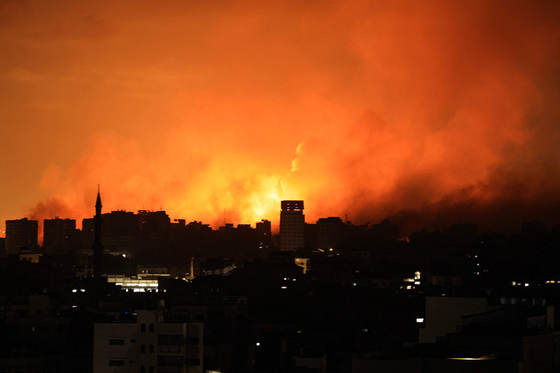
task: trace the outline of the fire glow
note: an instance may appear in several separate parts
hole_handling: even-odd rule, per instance
[[[449,222],[514,225],[533,218],[557,223],[559,177],[553,171],[560,162],[558,124],[560,8],[555,2],[504,3],[431,1],[418,3],[387,1],[281,2],[270,4],[255,1],[185,2],[97,2],[93,10],[90,3],[77,1],[63,10],[52,3],[4,3],[0,8],[0,43],[5,46],[0,83],[0,114],[9,124],[2,137],[2,166],[11,181],[1,188],[3,220],[17,218],[90,217],[97,184],[101,184],[105,210],[165,209],[172,218],[197,219],[216,227],[226,221],[251,224],[268,218],[276,229],[280,199],[305,199],[307,220],[348,214],[354,223],[377,222],[388,216],[408,231],[422,227],[437,227]],[[18,163],[10,162],[9,154],[18,154]]]

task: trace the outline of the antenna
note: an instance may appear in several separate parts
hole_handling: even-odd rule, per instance
[[[100,184],[98,184],[98,193],[100,193]]]
[[[226,209],[224,209],[224,228],[226,225]]]

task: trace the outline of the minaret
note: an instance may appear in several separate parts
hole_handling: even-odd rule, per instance
[[[94,277],[99,278],[102,272],[102,256],[103,250],[101,232],[101,227],[103,222],[101,212],[102,206],[100,194],[98,185],[98,191],[96,205],[96,213],[94,219],[94,236],[93,255],[93,259]]]

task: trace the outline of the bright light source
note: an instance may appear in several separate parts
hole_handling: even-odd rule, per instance
[[[529,283],[525,283],[525,287],[529,287]]]
[[[260,342],[256,342],[256,346],[260,346]]]
[[[423,323],[424,322],[424,318],[416,318],[416,322],[419,323]]]
[[[515,286],[516,285],[516,281],[512,281],[512,285]]]
[[[415,281],[415,285],[419,285],[422,283],[419,281]]]
[[[75,293],[77,292],[77,289],[72,289],[72,292]]]
[[[287,289],[287,286],[282,286],[281,289]]]

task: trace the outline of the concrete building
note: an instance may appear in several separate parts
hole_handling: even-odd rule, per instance
[[[94,330],[94,373],[130,373],[134,372],[143,373],[203,373],[203,323],[182,323],[164,322],[162,315],[158,311],[138,310],[135,322],[96,323]]]
[[[38,245],[38,222],[33,220],[29,220],[25,218],[17,220],[6,220],[6,234],[5,247],[7,255],[19,255],[20,251],[22,247],[32,250],[36,249]]]
[[[70,249],[70,242],[75,234],[76,228],[76,221],[72,219],[61,219],[57,217],[54,219],[45,219],[43,228],[44,234],[43,249],[46,254],[60,254],[66,252]]]
[[[294,251],[305,246],[305,236],[304,232],[305,226],[305,215],[303,214],[304,206],[304,201],[299,201],[286,200],[281,202],[280,229],[280,251]]]
[[[344,223],[339,217],[330,217],[326,218],[321,218],[317,221],[316,225],[317,243],[317,247],[326,250],[336,250],[340,241],[342,239]]]
[[[449,333],[456,333],[463,325],[462,316],[477,314],[487,311],[487,298],[481,298],[440,297],[433,297],[427,296],[425,300],[425,315],[420,315],[417,319],[418,323],[423,323],[424,327],[419,330],[419,343],[434,343],[439,339],[443,338]]]
[[[261,222],[257,222],[256,225],[257,236],[259,240],[259,249],[263,249],[268,250],[272,247],[272,239],[271,226],[271,222],[263,219]]]

